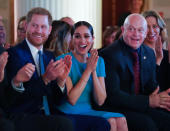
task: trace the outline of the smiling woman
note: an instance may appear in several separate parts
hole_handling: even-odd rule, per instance
[[[92,108],[92,104],[93,102],[99,106],[103,105],[107,96],[106,92],[104,79],[105,77],[105,67],[104,62],[102,58],[98,56],[98,53],[96,49],[92,49],[94,41],[94,36],[93,28],[88,22],[84,21],[80,21],[76,23],[75,23],[72,29],[71,33],[72,39],[72,43],[74,47],[74,49],[71,53],[67,53],[67,55],[73,56],[72,57],[72,66],[68,77],[66,81],[67,93],[67,100],[63,100],[63,102],[57,108],[61,111],[65,113],[77,114],[102,117],[103,118],[107,119],[110,124],[111,128],[111,131],[128,131],[127,126],[126,119],[122,114],[118,113],[101,111],[97,111]],[[56,58],[57,59],[63,58],[66,54]]]
[[[161,17],[156,11],[151,10],[149,11],[145,11],[143,14],[147,22],[148,29],[147,34],[147,36],[145,40],[145,44],[147,45],[155,51],[156,60],[157,68],[157,80],[159,84],[160,88],[161,91],[168,89],[170,86],[170,80],[169,82],[170,76],[170,70],[169,55],[167,50],[163,50],[163,43],[166,43],[168,38],[167,32],[166,25],[164,21]]]

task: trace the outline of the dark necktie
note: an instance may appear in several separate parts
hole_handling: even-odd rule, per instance
[[[38,51],[39,57],[39,67],[40,75],[43,75],[45,72],[44,64],[43,59],[43,55],[41,51]],[[45,115],[50,115],[50,113],[48,103],[47,96],[43,96],[43,105],[45,113]]]
[[[132,52],[133,58],[133,64],[134,78],[135,94],[138,94],[140,89],[140,67],[138,53],[136,52]]]

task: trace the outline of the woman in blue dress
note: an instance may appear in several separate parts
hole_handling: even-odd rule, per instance
[[[66,81],[67,93],[67,99],[66,99],[62,101],[60,106],[57,106],[58,109],[63,112],[67,114],[78,114],[85,115],[98,116],[106,118],[109,122],[111,126],[111,131],[128,131],[126,120],[124,116],[122,114],[118,113],[109,112],[101,111],[97,111],[93,109],[92,110],[91,99],[92,97],[97,105],[101,106],[103,104],[107,96],[106,94],[104,76],[105,78],[105,68],[104,61],[100,56],[99,58],[98,53],[96,49],[92,49],[93,44],[94,42],[93,29],[91,25],[87,22],[85,21],[79,21],[74,25],[72,30],[71,32],[72,38],[72,42],[74,49],[73,51],[64,55],[57,57],[57,59],[64,58],[65,55],[71,55],[72,57],[72,66],[68,77]]]

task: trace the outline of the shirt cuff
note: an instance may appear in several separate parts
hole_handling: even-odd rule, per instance
[[[26,90],[25,89],[23,85],[23,83],[19,83],[21,84],[19,86],[15,86],[13,82],[13,81],[12,79],[11,83],[14,90],[18,92],[22,93]]]

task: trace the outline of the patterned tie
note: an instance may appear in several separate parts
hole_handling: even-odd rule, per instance
[[[43,75],[45,72],[44,64],[43,59],[43,55],[41,51],[38,51],[39,57],[39,65],[40,75]],[[43,96],[43,105],[45,113],[45,115],[50,115],[50,113],[48,103],[47,96]]]
[[[138,94],[140,89],[140,67],[138,53],[136,52],[132,52],[133,58],[133,64],[134,78],[135,92],[135,94]]]

